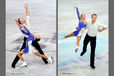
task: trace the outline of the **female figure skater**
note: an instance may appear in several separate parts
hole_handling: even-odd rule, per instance
[[[76,26],[76,31],[75,31],[70,34],[63,37],[64,38],[72,37],[73,36],[77,36],[77,40],[75,52],[77,52],[78,51],[79,43],[81,39],[82,34],[84,30],[87,25],[87,23],[85,19],[86,17],[84,13],[81,14],[81,17],[80,15],[77,7],[76,6],[75,4],[74,7],[75,9],[76,7],[77,17],[78,15],[79,23],[77,28]]]
[[[24,27],[25,25],[27,29],[31,32],[32,31],[30,21],[29,23],[30,18],[29,7],[28,9],[28,4],[25,4],[24,9],[25,7],[26,13],[26,20],[23,18],[19,18],[17,22],[19,22],[17,23],[21,25],[21,23]],[[45,55],[38,42],[39,40],[40,42],[40,39],[36,39],[32,42],[32,46],[41,54]],[[22,46],[19,51],[22,51],[20,50],[25,49],[26,45],[26,42],[28,35],[26,35],[24,34],[23,42]],[[13,69],[14,68],[15,68],[16,63],[18,62],[20,58],[18,56],[17,54],[11,65]],[[42,59],[46,65],[47,63],[48,65],[48,61],[46,59],[42,58]]]
[[[31,52],[35,54],[35,55],[43,58],[47,60],[48,62],[53,63],[52,57],[46,57],[45,55],[41,54],[36,51],[35,50],[32,45],[32,42],[36,39],[40,39],[40,35],[34,35],[26,28],[27,27],[19,24],[17,19],[15,20],[18,25],[20,29],[23,34],[28,35],[28,37],[26,41],[26,48],[21,50],[18,54],[17,54],[20,59],[21,59],[22,63],[21,67],[22,66],[27,66],[27,64],[24,60],[22,56],[24,54]]]

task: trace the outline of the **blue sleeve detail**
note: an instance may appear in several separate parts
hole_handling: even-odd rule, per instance
[[[31,34],[29,30],[24,26],[23,26],[25,30],[26,30],[29,35]]]
[[[79,21],[81,19],[78,8],[76,6],[76,10]]]
[[[23,34],[28,35],[30,35],[28,33],[20,29]]]
[[[28,35],[34,38],[34,35],[30,33],[30,31],[24,26],[23,26],[25,30],[26,30]]]
[[[34,35],[24,26],[23,26],[26,31],[26,32],[20,29],[23,34],[30,36],[34,38]]]

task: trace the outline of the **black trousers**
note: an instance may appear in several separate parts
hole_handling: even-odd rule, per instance
[[[87,33],[86,36],[84,40],[83,47],[82,55],[83,54],[87,51],[87,46],[90,41],[91,50],[90,59],[90,65],[94,65],[95,58],[95,54],[96,42],[96,37],[90,37]]]
[[[32,42],[32,45],[37,49],[39,53],[44,55],[44,54],[41,48],[40,49],[40,45],[36,42],[40,40],[41,39],[36,39],[36,40]],[[16,56],[12,63],[12,67],[15,68],[16,63],[19,61],[19,58],[16,54]],[[25,36],[23,40],[24,40],[24,41],[20,50],[20,52],[23,48],[24,50],[26,46],[26,42],[27,38]],[[43,57],[42,59],[45,63],[46,64],[49,62],[45,59]]]

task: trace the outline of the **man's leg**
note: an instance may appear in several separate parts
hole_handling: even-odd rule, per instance
[[[19,60],[19,58],[16,54],[16,56],[12,63],[12,66],[14,69],[16,64]],[[26,39],[28,38],[24,37],[23,41],[24,39],[24,41],[22,46],[20,50],[20,51],[26,47]]]
[[[36,40],[32,42],[32,45],[37,49],[39,53],[45,55],[41,48],[40,49],[40,45],[36,42],[38,41]],[[46,65],[48,62],[45,58],[43,58],[41,59],[45,62]]]
[[[90,61],[90,66],[93,68],[95,68],[94,63],[95,58],[95,54],[96,42],[96,37],[95,37],[93,38],[92,38],[90,42],[91,48]]]
[[[81,56],[83,56],[87,50],[87,46],[90,40],[90,38],[86,33],[86,36],[83,43],[83,50],[80,55]]]

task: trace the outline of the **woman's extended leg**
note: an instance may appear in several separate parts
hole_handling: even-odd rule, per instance
[[[73,32],[68,35],[64,36],[64,38],[66,38],[74,36],[74,32]]]
[[[44,55],[37,52],[33,53],[37,56],[44,58],[50,63],[52,64],[53,62],[53,57],[47,57]]]
[[[26,54],[22,51],[21,51],[17,54],[18,56],[21,60],[23,63],[24,61],[24,60],[22,56],[24,54]]]
[[[47,59],[49,58],[44,55],[37,52],[33,53],[37,56],[44,58],[47,60],[49,60]]]
[[[77,52],[78,51],[79,43],[81,39],[81,36],[77,36],[77,39],[75,52]]]
[[[36,41],[40,39],[36,39],[36,40],[32,42],[32,45],[37,49],[39,53],[45,55],[38,42]],[[46,65],[48,62],[45,58],[44,58],[42,58]]]
[[[77,39],[76,46],[79,46],[79,43],[81,39],[81,36],[77,36]]]
[[[24,53],[25,55],[25,52],[21,51],[17,54],[20,59],[21,59],[22,63],[20,66],[23,67],[23,66],[27,67],[27,63],[25,62],[22,56]]]

